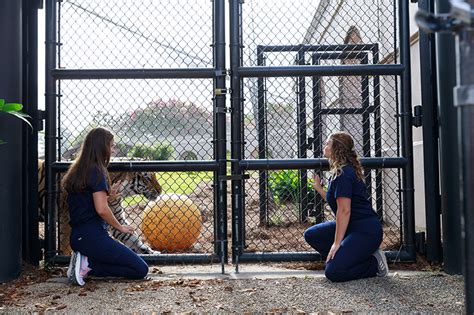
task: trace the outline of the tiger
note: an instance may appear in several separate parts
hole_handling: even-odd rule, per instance
[[[119,197],[109,201],[109,205],[114,215],[121,224],[128,224],[122,204],[125,197],[140,194],[149,200],[154,200],[162,193],[162,188],[153,172],[110,172],[110,179],[113,186],[115,183],[122,182],[118,188]],[[61,193],[58,203],[59,226],[60,236],[60,247],[59,252],[63,254],[70,253],[69,236],[70,235],[69,214],[67,210],[66,195]],[[159,252],[155,251],[146,244],[141,241],[140,237],[136,233],[130,234],[120,232],[111,227],[109,231],[113,237],[138,254],[159,254]],[[43,160],[38,160],[38,184],[39,214],[40,220],[44,220],[46,195],[45,182],[45,169]],[[113,158],[115,162],[119,158]]]

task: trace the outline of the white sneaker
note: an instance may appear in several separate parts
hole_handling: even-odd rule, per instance
[[[377,276],[382,277],[384,277],[388,275],[389,270],[388,265],[384,252],[382,252],[379,248],[377,251],[372,254],[377,260],[377,265],[378,269]]]
[[[84,280],[80,277],[79,273],[80,267],[80,260],[81,260],[79,252],[73,252],[71,256],[69,268],[67,274],[69,283],[80,285],[84,285]]]
[[[71,255],[69,266],[67,272],[67,276],[68,280],[70,278],[74,268],[75,263],[75,259],[77,259],[76,255],[77,254],[73,251]]]
[[[78,252],[76,253],[76,258],[74,264],[74,272],[72,273],[70,278],[72,283],[77,284],[81,286],[83,286],[85,283],[82,276],[81,275],[81,262],[83,258],[82,259],[83,256]]]

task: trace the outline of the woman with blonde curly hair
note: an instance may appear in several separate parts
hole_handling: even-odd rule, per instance
[[[335,282],[340,282],[377,276],[386,276],[388,272],[388,267],[384,253],[379,248],[382,241],[383,233],[381,224],[367,196],[367,188],[364,181],[363,170],[357,154],[354,149],[354,142],[351,136],[345,132],[336,132],[329,136],[324,148],[324,156],[329,159],[331,174],[327,192],[323,188],[319,176],[314,176],[314,188],[330,206],[337,220],[314,225],[304,232],[305,241],[322,255],[326,257],[326,263],[325,274],[328,279]]]

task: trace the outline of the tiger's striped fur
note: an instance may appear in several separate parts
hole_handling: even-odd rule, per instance
[[[121,224],[128,224],[122,204],[124,197],[130,196],[138,194],[144,195],[147,199],[152,200],[156,199],[162,191],[161,186],[152,172],[110,172],[110,178],[112,185],[116,183],[121,182],[118,192],[120,197],[113,200],[109,200],[109,205],[114,215]],[[67,209],[66,194],[61,194],[58,210],[59,224],[59,231],[58,236],[60,240],[60,247],[59,252],[62,254],[69,254],[71,250],[69,243],[70,228],[69,221],[69,214]],[[137,253],[142,254],[156,254],[157,252],[152,250],[149,246],[142,242],[140,238],[136,233],[130,234],[122,233],[113,228],[109,228],[112,236]],[[46,190],[45,189],[45,169],[43,160],[38,160],[39,212],[40,217],[44,222]]]

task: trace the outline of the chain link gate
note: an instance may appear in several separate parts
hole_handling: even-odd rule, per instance
[[[67,227],[57,205],[59,196],[56,175],[66,170],[88,128],[101,125],[113,130],[119,148],[118,157],[111,163],[110,171],[135,175],[152,174],[171,201],[168,212],[171,223],[159,226],[166,214],[157,218],[149,230],[156,235],[168,232],[168,245],[161,245],[162,256],[149,253],[143,257],[149,262],[228,262],[228,225],[232,232],[232,261],[270,261],[319,260],[320,256],[304,243],[303,231],[312,224],[331,219],[330,211],[310,187],[311,169],[324,173],[328,166],[327,160],[320,158],[323,140],[333,131],[346,130],[354,136],[363,165],[373,205],[384,224],[384,247],[390,260],[414,260],[413,184],[408,8],[407,1],[374,1],[364,2],[327,0],[315,1],[229,1],[230,66],[227,72],[225,61],[225,1],[147,1],[123,3],[119,1],[47,0],[47,53],[46,186],[46,258],[64,262],[67,258]],[[138,239],[149,247],[154,238],[145,234],[144,210],[160,189],[153,191],[127,194],[120,204],[121,212],[138,231]],[[184,234],[197,234],[197,239],[183,250],[169,243]],[[197,207],[200,219],[178,209],[187,200]],[[227,205],[227,180],[231,182],[231,204]],[[230,95],[230,116],[225,104],[228,91]],[[227,73],[230,77],[230,90],[225,86]],[[225,145],[230,141],[230,159]],[[228,177],[227,160],[232,168]]]
[[[61,193],[56,176],[67,169],[70,160],[74,158],[86,133],[95,126],[107,127],[114,133],[118,152],[110,167],[112,183],[117,178],[125,179],[120,202],[111,207],[114,212],[128,221],[138,231],[133,238],[122,239],[123,235],[112,234],[145,258],[149,262],[219,262],[223,264],[227,261],[226,224],[226,167],[225,50],[224,1],[129,1],[47,0],[47,70],[46,169],[46,259],[66,262],[70,253],[67,218],[63,205],[59,205]],[[155,204],[150,204],[162,191]]]
[[[303,231],[313,224],[333,219],[331,211],[313,190],[309,181],[312,168],[326,178],[327,160],[321,159],[323,142],[333,131],[344,130],[352,134],[365,171],[366,181],[373,205],[383,223],[384,239],[382,246],[390,260],[414,260],[413,166],[412,157],[410,74],[408,12],[408,1],[341,1],[333,0],[284,2],[276,1],[269,2],[252,0],[244,1],[230,1],[230,33],[232,88],[232,176],[233,260],[237,265],[241,261],[277,261],[316,260],[321,258],[303,240]]]

